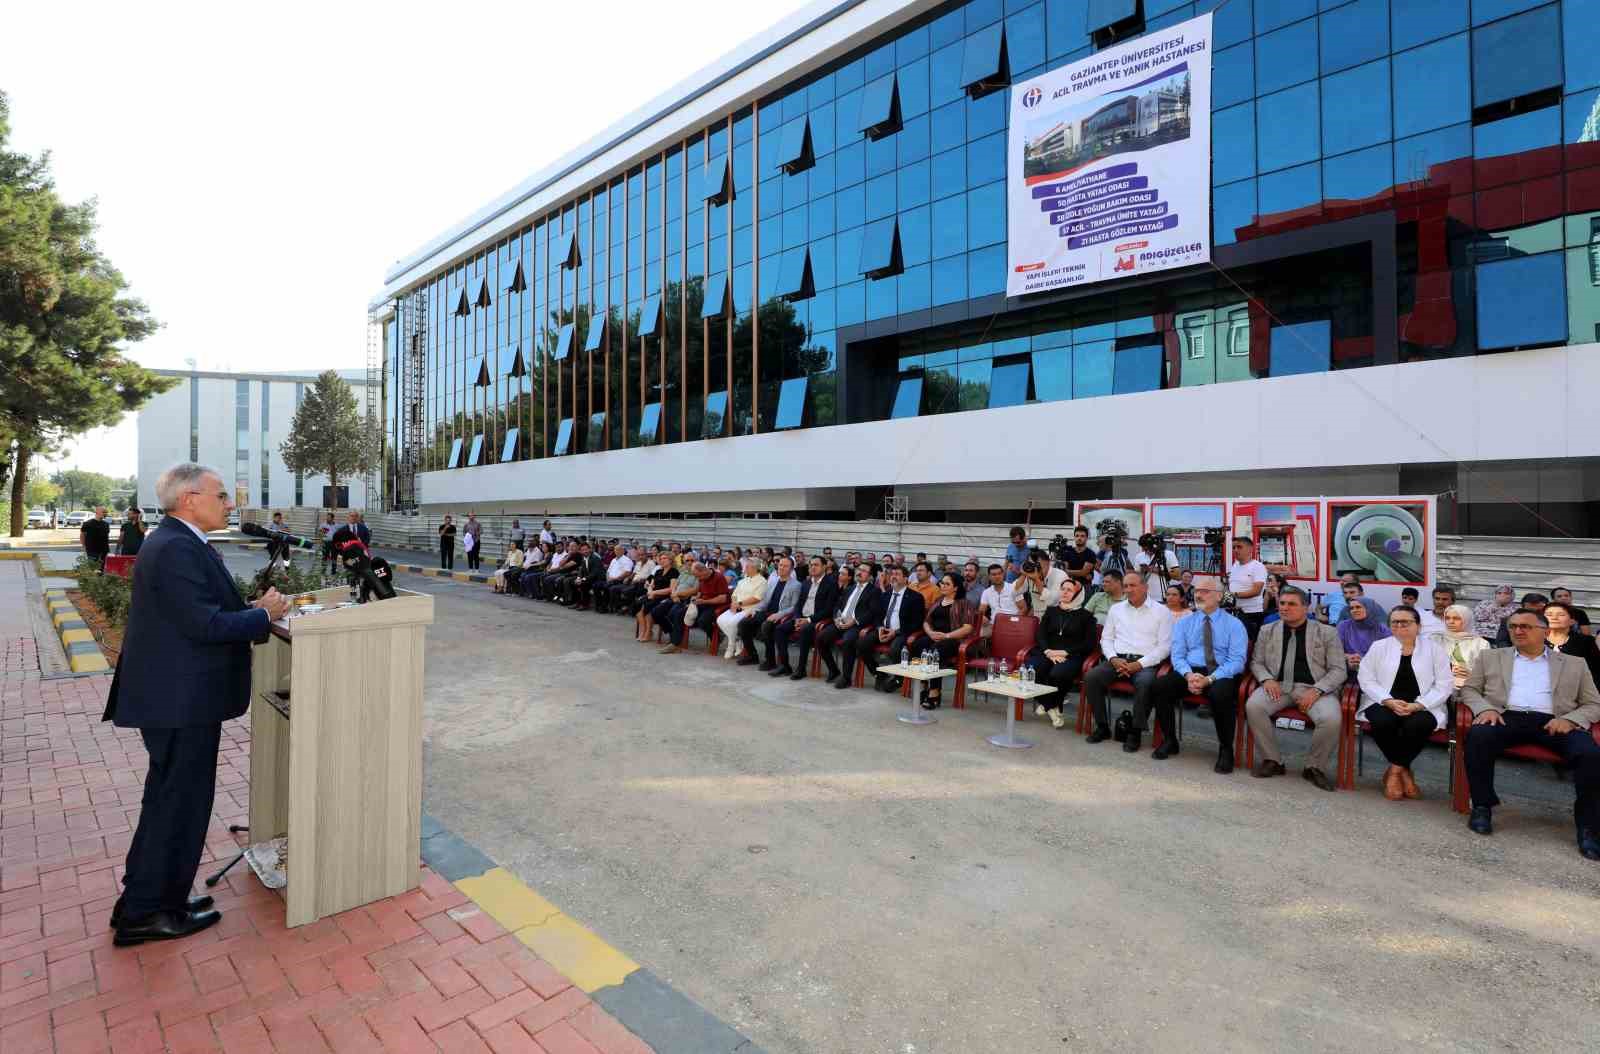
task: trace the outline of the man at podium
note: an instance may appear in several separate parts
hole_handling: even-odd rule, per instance
[[[117,947],[180,938],[209,927],[220,919],[210,897],[190,898],[213,805],[221,724],[246,712],[250,691],[251,643],[267,637],[270,622],[284,616],[289,602],[274,589],[250,605],[242,599],[218,551],[207,540],[206,531],[225,529],[233,503],[219,472],[206,466],[184,462],[162,473],[155,488],[165,518],[146,540],[135,565],[128,627],[103,718],[121,727],[139,729],[150,758],[140,817],[126,860],[125,888],[111,915]]]

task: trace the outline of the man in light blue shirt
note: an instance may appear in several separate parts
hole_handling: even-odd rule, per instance
[[[1248,634],[1242,620],[1220,609],[1222,586],[1217,576],[1202,575],[1194,577],[1193,585],[1196,610],[1179,620],[1172,631],[1171,671],[1157,679],[1152,691],[1158,721],[1165,742],[1151,754],[1154,760],[1163,760],[1179,752],[1175,715],[1183,697],[1191,694],[1206,697],[1220,743],[1214,770],[1220,774],[1232,773],[1234,762],[1233,750],[1238,704],[1238,679],[1244,670],[1248,647]]]

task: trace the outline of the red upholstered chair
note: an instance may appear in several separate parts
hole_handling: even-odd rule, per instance
[[[1031,615],[1002,615],[995,618],[987,656],[964,658],[963,674],[966,670],[986,671],[1002,659],[1006,660],[1013,670],[1024,659],[1035,644],[1038,627],[1038,619]],[[1015,701],[1017,719],[1022,719],[1023,700],[1019,699]],[[964,678],[957,683],[964,688]]]
[[[1456,710],[1456,743],[1452,779],[1452,804],[1455,811],[1467,814],[1470,810],[1470,789],[1467,783],[1464,758],[1466,738],[1474,716],[1467,704],[1459,703]],[[1534,744],[1525,744],[1508,748],[1500,757],[1563,765],[1562,756],[1547,748]],[[1600,722],[1589,727],[1596,742],[1600,744]]]
[[[826,628],[832,625],[833,619],[816,620],[813,638],[813,644],[808,672],[809,677],[820,677],[822,660],[821,655],[821,648],[816,645],[816,638]]]
[[[973,632],[962,640],[958,648],[955,667],[957,671],[956,684],[952,704],[954,708],[964,708],[966,679],[969,660],[969,652],[975,649],[982,650],[982,631],[985,620],[981,609],[975,612]]]
[[[1341,747],[1341,755],[1349,768],[1348,773],[1341,777],[1352,788],[1364,765],[1364,743],[1366,734],[1370,734],[1371,726],[1365,718],[1357,715],[1361,698],[1358,684],[1355,697],[1349,704],[1351,712],[1344,726],[1344,734],[1351,742]],[[1455,723],[1451,722],[1444,728],[1437,729],[1429,736],[1429,742],[1445,746],[1450,753],[1449,778],[1449,791],[1454,801],[1456,785],[1456,756],[1461,744],[1455,732]]]
[[[1354,736],[1349,726],[1353,720],[1355,704],[1359,694],[1359,685],[1353,681],[1348,681],[1343,688],[1340,696],[1341,732],[1338,742],[1336,761],[1335,784],[1340,790],[1353,790],[1353,760],[1348,757]],[[1292,703],[1278,709],[1272,716],[1274,720],[1285,717],[1297,718],[1307,722],[1308,727],[1314,727],[1314,723]],[[1244,762],[1247,769],[1253,768],[1254,737],[1245,721],[1245,737]]]
[[[713,620],[711,626],[706,630],[707,636],[707,653],[712,655],[716,654],[720,642],[721,632],[717,623]],[[730,603],[726,601],[713,607],[715,615],[719,616],[730,608]],[[685,629],[683,650],[688,651],[689,637],[696,627],[686,625]]]

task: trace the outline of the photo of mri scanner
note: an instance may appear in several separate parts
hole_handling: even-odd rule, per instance
[[[1332,576],[1354,574],[1365,580],[1419,584],[1426,583],[1426,531],[1418,515],[1425,515],[1422,507],[1380,503],[1350,506],[1329,505],[1334,521],[1332,540]]]

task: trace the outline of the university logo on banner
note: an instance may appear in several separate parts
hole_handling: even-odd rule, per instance
[[[1211,14],[1206,15],[1100,52],[1082,61],[1014,86],[1008,148],[1008,296],[1015,296],[1207,262],[1210,258],[1210,162]]]

